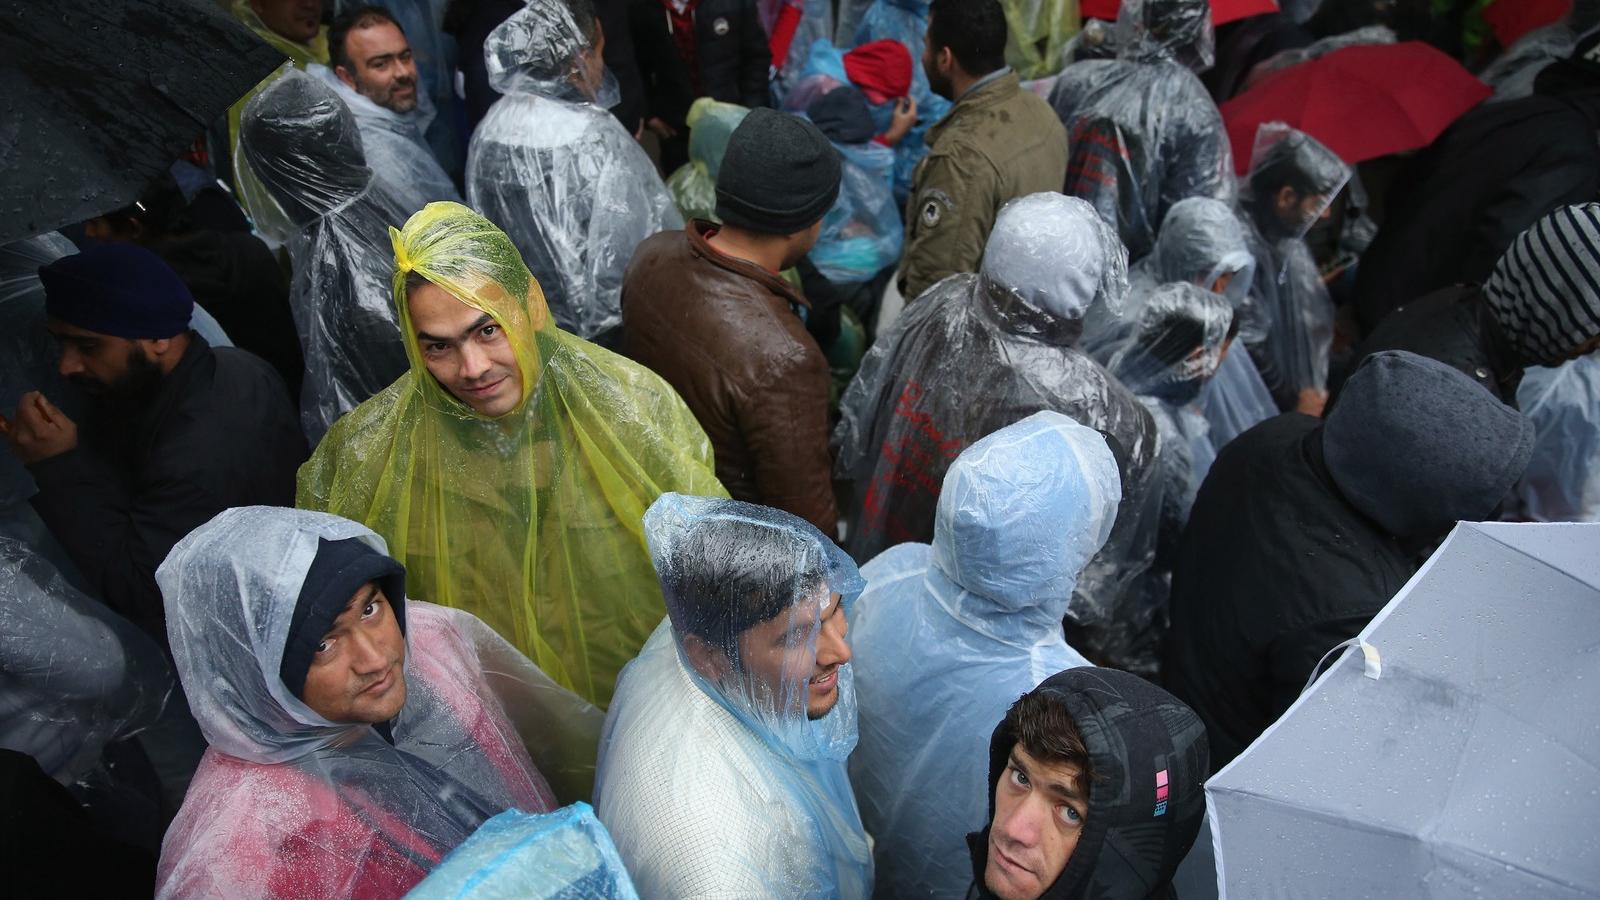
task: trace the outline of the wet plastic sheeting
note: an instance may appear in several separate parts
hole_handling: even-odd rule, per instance
[[[491,85],[502,94],[475,130],[467,161],[467,203],[508,232],[545,293],[551,314],[562,329],[588,339],[621,325],[620,296],[624,271],[640,241],[658,232],[683,228],[684,224],[662,180],[642,148],[608,111],[618,96],[615,79],[607,71],[595,82],[582,57],[591,49],[562,0],[535,0],[490,33],[483,48]]]
[[[410,900],[510,900],[514,898],[539,898],[543,900],[638,900],[638,896],[606,830],[587,803],[582,802],[542,815],[510,809],[488,820],[405,897]]]
[[[1517,393],[1519,405],[1537,429],[1533,459],[1516,490],[1520,513],[1540,521],[1600,521],[1600,355],[1591,354],[1553,368],[1534,367],[1527,369]]]
[[[686,120],[689,130],[689,160],[668,178],[666,184],[678,209],[685,220],[719,221],[716,215],[716,180],[731,135],[748,113],[748,109],[737,104],[721,102],[707,97],[697,99],[691,107]]]
[[[1600,795],[1600,711],[1593,694],[1600,677],[1600,555],[1595,554],[1600,525],[1463,524],[1406,586],[1279,721],[1206,785],[1224,897],[1316,896],[1493,897],[1593,898],[1600,883],[1600,835],[1591,812]]]

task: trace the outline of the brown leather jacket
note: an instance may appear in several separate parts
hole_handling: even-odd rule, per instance
[[[717,476],[735,499],[775,507],[804,518],[830,537],[835,537],[838,515],[832,488],[828,422],[829,372],[825,357],[792,307],[808,305],[802,296],[777,275],[748,262],[724,256],[710,247],[704,235],[715,226],[698,220],[683,231],[661,232],[640,244],[626,273],[622,296],[625,354],[659,374],[680,393],[713,443]]]

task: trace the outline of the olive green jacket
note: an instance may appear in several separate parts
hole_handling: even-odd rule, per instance
[[[978,272],[986,242],[1001,206],[1016,197],[1063,189],[1067,165],[1067,134],[1056,114],[1044,100],[1021,88],[1017,74],[1007,71],[973,86],[928,133],[929,153],[917,167],[906,211],[906,250],[898,278],[899,289],[908,302],[948,275]]]

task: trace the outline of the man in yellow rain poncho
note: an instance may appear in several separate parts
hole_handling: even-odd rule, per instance
[[[297,505],[352,518],[379,533],[408,571],[408,589],[420,599],[469,611],[493,627],[559,682],[600,706],[608,704],[617,675],[663,618],[664,605],[640,526],[643,513],[662,492],[727,496],[715,476],[710,444],[685,404],[667,384],[647,369],[559,330],[550,319],[543,295],[506,234],[460,203],[431,203],[391,234],[396,256],[394,295],[411,371],[336,422],[299,474]]]

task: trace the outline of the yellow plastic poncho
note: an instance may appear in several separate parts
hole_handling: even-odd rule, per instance
[[[265,42],[285,55],[289,61],[266,77],[228,109],[230,160],[234,168],[235,188],[245,210],[259,228],[279,242],[286,240],[289,230],[287,219],[242,159],[239,147],[240,126],[245,107],[250,100],[279,78],[290,67],[303,70],[311,63],[329,64],[328,29],[322,26],[313,40],[307,44],[296,43],[271,30],[252,7],[250,0],[233,0],[230,10],[232,14]]]
[[[1044,78],[1058,73],[1066,64],[1065,54],[1069,42],[1080,30],[1079,0],[1002,0],[1002,5],[1008,24],[1009,35],[1005,54],[1007,62],[1023,80]]]
[[[505,233],[460,203],[435,202],[413,215],[402,230],[390,229],[396,257],[394,294],[411,370],[390,386],[337,421],[300,472],[297,505],[340,515],[372,527],[406,566],[408,595],[468,611],[486,622],[558,682],[602,707],[609,702],[618,672],[637,652],[664,615],[664,605],[642,532],[642,514],[662,492],[727,496],[715,476],[710,443],[684,402],[663,379],[634,363],[557,329],[549,316],[543,294]],[[522,381],[521,405],[498,419],[483,418],[453,396],[427,372],[411,323],[404,281],[412,271],[496,320],[514,347]]]

